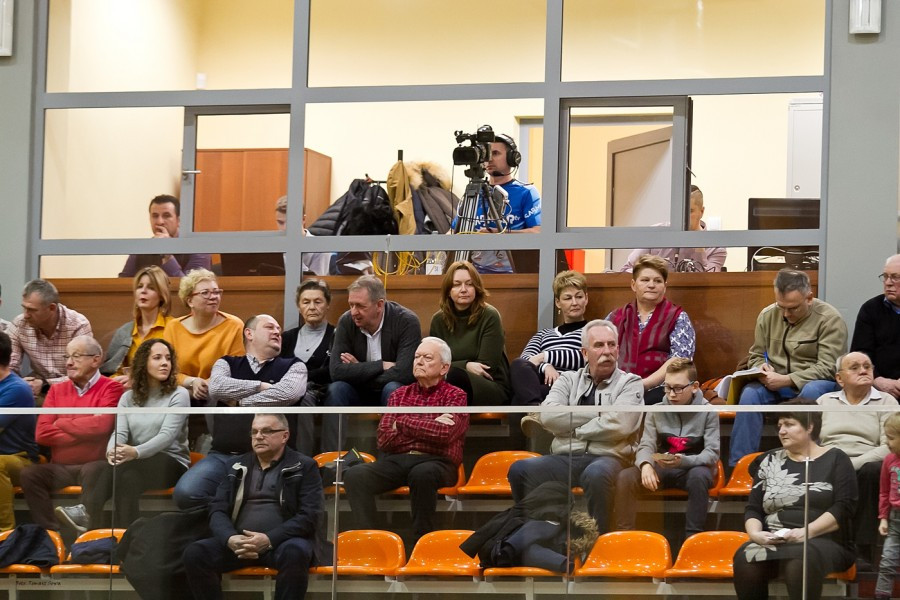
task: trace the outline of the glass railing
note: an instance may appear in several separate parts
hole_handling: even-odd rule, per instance
[[[78,589],[114,597],[134,588],[145,597],[175,597],[187,587],[221,579],[226,598],[250,592],[270,594],[292,577],[279,575],[278,565],[309,565],[293,572],[295,584],[307,577],[310,592],[354,598],[362,594],[441,594],[498,593],[548,595],[610,593],[652,597],[667,594],[732,594],[732,557],[746,541],[745,518],[761,515],[771,532],[776,521],[800,536],[806,511],[813,523],[825,510],[834,513],[838,531],[823,535],[835,541],[837,561],[852,559],[844,568],[829,568],[829,591],[847,590],[831,571],[842,572],[858,557],[848,544],[855,539],[859,556],[871,561],[880,557],[876,518],[878,474],[888,447],[875,445],[860,459],[861,445],[842,445],[843,433],[883,435],[883,421],[897,405],[822,407],[805,405],[739,406],[706,404],[687,406],[625,404],[614,406],[531,406],[427,407],[358,407],[74,408],[7,409],[4,436],[36,426],[42,454],[21,456],[11,498],[15,526],[32,523],[49,530],[54,547],[49,565],[0,571],[0,586],[56,598]],[[739,455],[758,426],[762,432],[754,452],[774,450],[758,459]],[[782,486],[780,521],[769,516],[775,487]],[[806,441],[803,419],[812,419],[821,444]],[[662,424],[686,423],[682,436]],[[809,504],[804,506],[804,479],[809,480]],[[744,444],[735,441],[735,429],[742,429]],[[833,450],[843,448],[853,463]]]

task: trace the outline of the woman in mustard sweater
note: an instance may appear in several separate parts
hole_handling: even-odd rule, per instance
[[[205,405],[208,398],[208,379],[214,362],[225,355],[241,356],[245,354],[243,343],[243,323],[238,317],[219,311],[223,290],[218,286],[214,273],[205,269],[196,269],[181,278],[178,295],[191,312],[186,316],[171,320],[166,326],[162,337],[175,348],[179,358],[178,384],[188,389],[195,405]]]
[[[508,360],[505,351],[505,336],[499,312],[484,300],[488,294],[484,287],[480,276],[472,264],[466,261],[458,261],[451,264],[444,276],[441,288],[440,310],[433,315],[429,335],[443,339],[451,348],[453,361],[451,366],[464,369],[472,388],[471,405],[497,405],[508,404],[510,395]]]

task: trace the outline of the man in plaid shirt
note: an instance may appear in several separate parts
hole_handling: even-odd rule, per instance
[[[383,414],[377,433],[378,448],[385,454],[375,462],[357,465],[345,472],[344,479],[352,512],[358,528],[375,528],[376,515],[375,495],[405,485],[409,485],[414,540],[433,530],[438,488],[456,483],[458,467],[462,460],[463,444],[469,421],[468,413]],[[450,367],[451,353],[449,346],[439,338],[425,337],[415,351],[413,366],[414,383],[397,389],[389,396],[388,407],[435,407],[466,406],[466,394],[461,389],[447,383],[444,379]]]
[[[40,399],[49,389],[50,385],[67,381],[65,353],[67,345],[78,336],[92,336],[92,328],[86,317],[60,303],[58,291],[53,284],[42,279],[36,279],[27,283],[23,291],[22,307],[24,312],[16,317],[6,332],[12,341],[12,355],[9,368],[20,374],[23,354],[28,356],[31,366],[31,374],[23,379],[29,384],[36,399]]]

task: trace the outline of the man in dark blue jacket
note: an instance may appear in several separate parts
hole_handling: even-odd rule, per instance
[[[324,541],[324,498],[321,480],[315,461],[287,447],[289,423],[282,414],[256,414],[251,428],[252,452],[244,455],[233,464],[227,477],[219,487],[215,498],[210,505],[209,525],[214,537],[198,541],[187,547],[183,557],[186,574],[194,597],[199,600],[223,598],[220,577],[222,573],[248,566],[260,565],[277,569],[275,600],[302,599],[307,591],[309,566],[328,562],[330,558]]]

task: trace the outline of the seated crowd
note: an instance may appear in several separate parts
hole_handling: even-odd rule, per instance
[[[669,268],[661,258],[646,254],[634,260],[632,287],[636,299],[602,318],[586,322],[587,286],[584,275],[570,270],[558,273],[552,286],[560,324],[537,333],[511,365],[506,355],[503,324],[477,269],[463,260],[448,266],[426,338],[417,314],[387,298],[382,281],[362,275],[348,287],[349,308],[333,327],[327,320],[332,293],[324,280],[304,280],[295,295],[303,325],[283,334],[277,319],[261,313],[243,321],[219,309],[223,292],[212,272],[199,267],[182,276],[178,293],[189,314],[172,319],[168,276],[158,265],[134,269],[134,320],[119,327],[105,353],[84,316],[62,304],[54,285],[41,279],[26,284],[22,312],[0,335],[0,407],[137,408],[122,414],[9,414],[0,417],[0,531],[14,528],[13,486],[21,486],[33,522],[48,530],[128,527],[139,515],[139,498],[144,491],[174,487],[173,499],[181,510],[207,507],[212,538],[196,541],[185,552],[194,597],[219,597],[218,574],[251,563],[279,568],[278,595],[303,596],[308,565],[326,564],[323,485],[311,456],[317,449],[313,414],[278,414],[279,407],[431,407],[433,412],[383,414],[377,426],[377,461],[351,467],[343,475],[354,528],[379,525],[376,495],[409,485],[411,545],[434,528],[438,489],[457,482],[470,415],[443,409],[470,406],[514,405],[576,408],[530,414],[527,424],[553,436],[549,454],[515,461],[507,473],[514,504],[523,515],[564,487],[582,489],[588,515],[572,527],[589,537],[636,527],[636,496],[671,487],[687,493],[684,538],[706,529],[709,492],[721,469],[719,419],[716,412],[671,410],[644,414],[633,408],[652,403],[670,407],[707,405],[692,358],[698,346],[688,313],[665,298]],[[900,452],[900,423],[865,407],[897,406],[900,378],[900,255],[889,258],[882,276],[884,292],[861,307],[848,354],[847,328],[837,310],[814,296],[806,273],[784,269],[774,277],[774,303],[760,312],[747,365],[758,372],[736,395],[741,405],[818,402],[826,414],[786,409],[776,417],[780,447],[758,456],[750,469],[754,482],[744,515],[750,541],[734,555],[738,598],[766,597],[758,582],[784,575],[791,597],[799,597],[799,547],[808,534],[812,572],[807,597],[816,597],[825,574],[874,559],[879,535],[899,527],[900,498],[891,452]],[[559,527],[533,526],[497,539],[491,561],[560,565]],[[760,448],[763,414],[737,412],[728,450],[728,468]],[[320,452],[346,450],[348,417],[323,408]],[[186,406],[254,407],[257,412],[192,416],[155,410]],[[81,486],[81,504],[54,508],[53,493],[72,484]],[[897,563],[897,540],[889,537],[883,564]],[[806,461],[812,484],[805,493],[797,477]],[[828,407],[859,406],[852,419]],[[623,407],[630,410],[589,412],[583,406]],[[803,506],[806,493],[812,519],[804,531]],[[190,456],[205,438],[210,444],[204,456]],[[112,523],[102,508],[112,498]],[[18,376],[26,356],[32,372]],[[888,573],[878,592],[891,588]]]

